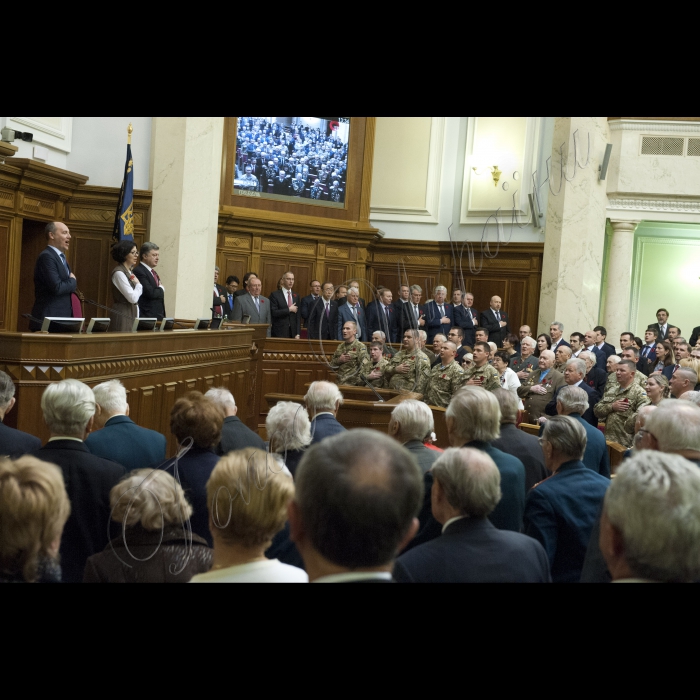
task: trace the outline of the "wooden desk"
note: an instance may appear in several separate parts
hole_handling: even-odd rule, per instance
[[[203,392],[215,387],[227,387],[237,399],[241,420],[254,430],[258,428],[259,396],[256,381],[261,354],[254,343],[264,341],[266,327],[249,326],[226,331],[100,334],[90,335],[0,334],[0,369],[10,375],[17,387],[17,404],[6,420],[7,424],[46,440],[49,436],[40,411],[41,395],[49,384],[67,379],[77,379],[92,387],[107,380],[118,379],[127,387],[131,418],[139,425],[160,432],[169,438],[170,455],[175,452],[175,441],[170,434],[170,412],[176,400],[192,389]]]

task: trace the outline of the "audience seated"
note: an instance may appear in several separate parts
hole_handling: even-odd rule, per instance
[[[4,425],[3,422],[16,403],[15,394],[15,386],[10,377],[5,372],[0,372],[0,456],[6,456],[14,458],[37,451],[41,446],[41,441],[36,437]]]
[[[119,462],[128,472],[155,467],[166,459],[167,442],[164,436],[156,432],[139,427],[129,418],[129,407],[125,388],[117,379],[99,385],[93,388],[97,408],[94,429],[98,432],[94,432],[86,439],[85,444],[93,455]]]
[[[518,399],[510,392],[501,388],[493,392],[499,404],[501,412],[501,420],[500,437],[490,443],[494,448],[519,459],[525,467],[525,488],[528,493],[535,485],[549,477],[545,467],[543,451],[537,438],[518,429],[517,425],[518,413]]]
[[[697,466],[678,456],[643,452],[622,466],[606,496],[601,526],[600,547],[614,582],[694,583],[700,581],[700,473]]]
[[[192,505],[193,513],[190,520],[192,532],[202,538],[211,546],[212,542],[207,513],[207,499],[206,484],[218,461],[215,449],[220,442],[224,417],[223,412],[219,406],[207,399],[199,392],[190,392],[173,406],[170,419],[171,431],[177,440],[179,452],[177,457],[166,462],[158,468],[163,471],[171,472],[183,487],[188,502]]]
[[[305,403],[311,423],[312,444],[316,444],[328,438],[347,431],[337,420],[337,415],[343,403],[344,399],[342,394],[336,385],[328,382],[315,382],[310,387],[305,399]]]
[[[433,515],[443,528],[440,537],[401,556],[395,565],[395,577],[398,582],[411,583],[546,583],[550,581],[549,564],[545,551],[537,541],[518,533],[499,531],[488,519],[501,499],[501,474],[493,461],[486,453],[473,449],[451,449],[439,458],[433,467],[432,507]]]
[[[61,568],[59,562],[59,551],[63,531],[70,514],[71,508],[62,473],[58,467],[26,455],[14,462],[7,459],[0,460],[0,583],[61,583]]]
[[[526,491],[525,469],[523,463],[518,459],[498,450],[490,444],[500,436],[501,413],[497,399],[491,392],[479,387],[464,387],[453,399],[446,413],[448,435],[451,446],[456,448],[471,447],[486,453],[495,463],[501,474],[502,499],[490,517],[492,523],[499,529],[520,532],[522,528]]]
[[[265,552],[271,545],[276,535],[284,529],[287,518],[287,509],[295,491],[293,479],[273,457],[259,450],[246,449],[222,457],[212,474],[207,485],[210,527],[214,543],[213,565],[211,572],[197,576],[192,580],[192,584],[209,583],[308,583],[308,577],[301,569],[265,558]]]
[[[112,519],[120,528],[120,535],[110,542],[102,553],[91,556],[86,565],[84,583],[188,583],[194,575],[209,571],[212,565],[212,553],[206,541],[201,537],[188,531],[187,524],[193,513],[182,488],[171,475],[163,471],[146,469],[133,472],[113,488],[110,497]]]
[[[259,449],[264,451],[266,449],[265,442],[256,433],[251,430],[237,417],[238,409],[234,398],[229,390],[222,388],[209,390],[204,397],[221,408],[225,416],[222,428],[221,440],[215,451],[220,456],[247,448]]]
[[[102,551],[109,541],[110,513],[110,491],[125,475],[125,469],[117,463],[92,455],[84,443],[92,428],[96,411],[95,397],[91,389],[77,380],[67,380],[48,386],[40,402],[44,419],[51,435],[50,441],[33,455],[42,461],[57,465],[61,469],[71,505],[71,514],[65,527],[60,552],[64,583],[82,583],[86,561],[92,555]]]
[[[414,538],[419,526],[417,518],[423,499],[423,479],[421,471],[411,454],[393,440],[376,431],[358,430],[342,434],[312,447],[305,456],[297,474],[295,499],[289,506],[291,537],[302,555],[310,580],[319,583],[391,583],[396,555]]]
[[[554,475],[530,492],[525,511],[525,533],[541,542],[547,552],[550,563],[553,582],[558,583],[574,583],[580,580],[588,544],[610,481],[588,469],[582,461],[587,443],[587,435],[583,426],[575,419],[559,416],[548,420],[545,425],[542,443],[547,469]]]
[[[294,477],[299,464],[307,448],[312,444],[311,425],[307,411],[304,407],[298,404],[287,402],[280,402],[271,409],[266,420],[266,427],[271,453],[276,455]]]

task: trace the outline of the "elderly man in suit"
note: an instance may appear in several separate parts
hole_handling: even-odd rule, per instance
[[[72,294],[77,290],[77,281],[65,257],[70,247],[71,235],[67,226],[60,222],[52,222],[47,225],[45,230],[48,241],[48,246],[39,256],[36,263],[34,275],[35,293],[35,303],[31,314],[36,320],[30,322],[30,329],[34,331],[40,331],[43,320],[48,317],[69,318],[73,317]]]
[[[97,406],[95,421],[95,431],[85,441],[86,447],[96,456],[118,462],[129,472],[159,466],[166,458],[167,442],[164,436],[156,432],[139,427],[130,418],[126,390],[120,381],[113,380],[94,387],[93,392]]]
[[[117,463],[92,455],[84,443],[93,426],[96,407],[94,394],[87,385],[75,380],[66,380],[49,386],[42,396],[41,407],[51,438],[47,444],[35,452],[34,456],[42,461],[57,465],[62,471],[71,505],[71,514],[63,533],[60,552],[63,571],[63,581],[67,583],[82,583],[84,570],[88,557],[103,551],[109,542],[110,504],[110,491],[125,475],[125,469]]]
[[[434,292],[434,299],[426,305],[425,312],[426,322],[425,329],[428,335],[427,345],[432,345],[436,335],[444,335],[446,338],[451,328],[455,325],[454,320],[454,310],[452,304],[446,303],[447,293],[447,289],[443,286],[437,286]]]
[[[315,382],[310,387],[305,398],[305,403],[311,423],[312,444],[316,444],[324,440],[347,431],[337,420],[337,415],[344,401],[343,395],[335,384],[328,382]]]
[[[332,283],[325,283],[322,288],[322,295],[314,302],[310,306],[307,326],[309,339],[316,340],[339,340],[337,335],[338,317],[338,302],[334,300],[335,288]]]
[[[454,308],[454,326],[462,329],[464,335],[463,342],[464,346],[468,346],[473,348],[476,341],[476,329],[478,326],[478,320],[475,320],[475,315],[472,308],[466,306],[466,300],[468,295],[464,295],[462,303]]]
[[[14,459],[33,452],[41,448],[41,441],[36,437],[4,425],[3,422],[16,403],[15,396],[16,391],[15,386],[10,377],[5,372],[0,372],[0,457],[8,457]]]
[[[410,289],[410,302],[402,307],[401,331],[401,338],[406,330],[420,330],[424,329],[426,324],[425,315],[425,306],[421,304],[423,292],[422,288],[417,285],[413,285]]]
[[[357,328],[357,340],[361,342],[369,342],[372,336],[368,332],[366,321],[366,314],[360,303],[359,292],[356,287],[351,287],[347,296],[347,302],[339,308],[338,317],[338,326],[337,330],[339,339],[343,337],[343,328],[347,322],[352,322],[356,324]]]
[[[489,342],[495,343],[498,348],[502,348],[503,338],[510,334],[509,317],[507,313],[501,309],[503,304],[501,297],[495,296],[491,300],[489,310],[482,313],[481,318],[481,326],[489,332]]]
[[[143,292],[138,304],[141,318],[157,318],[161,320],[166,317],[164,301],[165,291],[156,269],[160,259],[159,247],[155,243],[147,242],[140,249],[140,264],[135,267],[133,272],[143,287]]]
[[[564,378],[566,386],[580,388],[585,391],[589,399],[589,405],[587,409],[583,414],[583,419],[593,427],[597,429],[598,424],[598,420],[594,413],[595,407],[602,397],[597,391],[586,384],[584,380],[587,367],[586,362],[580,359],[571,359],[566,364],[564,370]],[[547,406],[545,410],[545,414],[552,417],[558,415],[557,408],[558,394],[565,387],[561,387],[555,393],[551,401]]]
[[[547,468],[554,476],[541,484],[529,493],[525,510],[524,533],[540,541],[547,552],[551,568],[552,578],[555,583],[576,583],[580,581],[587,550],[606,493],[610,485],[610,480],[588,469],[582,461],[587,446],[587,433],[581,423],[571,418],[559,416],[548,420],[545,426],[542,442]]]
[[[237,416],[238,410],[235,400],[231,392],[223,388],[216,388],[208,391],[205,398],[220,407],[225,416],[222,429],[221,440],[216,450],[217,454],[221,456],[248,448],[266,450],[265,442],[254,432],[247,427]]]
[[[417,518],[423,499],[423,475],[411,454],[386,435],[371,430],[356,430],[335,436],[311,447],[302,460],[296,475],[296,494],[289,506],[290,537],[302,555],[311,582],[346,584],[370,584],[391,583],[395,560],[399,552],[414,538],[419,526]]]
[[[538,421],[542,416],[546,415],[546,408],[557,391],[565,384],[563,375],[554,369],[555,354],[548,350],[541,352],[539,360],[539,370],[530,374],[528,379],[524,380],[522,385],[517,391],[518,395],[523,401],[530,420],[534,422]]]
[[[488,519],[501,501],[501,475],[496,465],[488,455],[476,449],[451,449],[441,456],[433,467],[434,482],[431,492],[432,510],[435,518],[443,528],[439,538],[414,549],[398,558],[395,568],[395,578],[400,583],[547,583],[551,581],[547,556],[541,544],[521,533],[500,531]]]
[[[258,325],[268,325],[267,337],[271,337],[271,318],[270,303],[268,299],[261,296],[262,282],[256,277],[249,279],[247,287],[249,291],[247,295],[238,297],[237,303],[234,312],[234,322],[241,323],[244,316],[249,316],[251,324]]]
[[[301,314],[299,310],[300,298],[293,290],[295,279],[294,273],[288,271],[282,278],[282,289],[272,293],[270,297],[270,304],[272,323],[271,335],[275,338],[288,338],[299,339],[301,332]]]

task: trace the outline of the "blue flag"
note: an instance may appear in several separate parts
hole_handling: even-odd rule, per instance
[[[120,241],[126,239],[133,240],[134,230],[134,171],[134,167],[130,143],[127,147],[127,156],[124,181],[123,184],[123,194],[121,207],[118,213],[118,223],[119,227],[118,238]]]

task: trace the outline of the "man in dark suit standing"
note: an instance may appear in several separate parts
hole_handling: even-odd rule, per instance
[[[405,334],[406,330],[424,330],[426,324],[425,315],[425,307],[421,303],[423,292],[421,286],[413,285],[410,290],[411,294],[409,303],[403,306],[402,310],[403,314],[400,322],[402,338]]]
[[[338,329],[337,327],[338,338],[342,338],[342,329],[347,322],[352,322],[356,324],[358,333],[356,339],[362,342],[369,342],[371,338],[367,330],[365,310],[360,306],[359,294],[356,288],[351,288],[348,293],[347,302],[339,308],[338,319]]]
[[[230,276],[226,282],[226,303],[223,310],[225,320],[229,321],[233,321],[236,298],[240,282],[238,278],[234,276]]]
[[[311,294],[301,299],[300,310],[302,322],[305,326],[308,326],[308,322],[312,307],[321,296],[322,294],[322,286],[320,281],[314,280],[311,284]]]
[[[585,361],[581,359],[572,359],[567,362],[564,371],[564,378],[567,386],[580,388],[587,394],[589,402],[588,408],[583,414],[583,419],[593,427],[597,428],[599,422],[594,413],[595,407],[602,397],[596,390],[586,384],[584,380],[587,368]],[[545,415],[553,417],[558,415],[557,406],[559,392],[565,387],[561,387],[554,395],[553,399],[547,406],[545,410]]]
[[[111,518],[110,491],[126,474],[122,465],[92,455],[83,442],[92,429],[96,410],[96,405],[93,393],[86,385],[76,380],[67,380],[49,386],[43,394],[41,403],[44,419],[51,433],[50,441],[32,455],[43,461],[57,465],[62,471],[71,505],[71,514],[63,533],[60,552],[64,583],[82,583],[85,564],[90,556],[102,552],[108,544]]]
[[[343,395],[335,384],[328,382],[316,382],[311,385],[305,398],[305,403],[311,422],[312,445],[347,431],[337,420],[337,415],[343,403]]]
[[[510,334],[509,321],[509,317],[507,313],[502,310],[502,299],[495,295],[491,300],[491,305],[489,310],[482,313],[481,318],[481,326],[489,332],[489,342],[495,343],[498,348],[502,348],[503,338]]]
[[[266,447],[265,442],[255,433],[246,426],[237,416],[238,409],[233,396],[227,389],[218,388],[207,391],[205,398],[219,406],[226,416],[223,423],[221,439],[216,451],[219,456],[249,448],[259,449],[265,451]]]
[[[637,368],[641,372],[647,376],[651,374],[656,364],[657,358],[656,353],[656,349],[658,342],[658,333],[655,328],[651,327],[645,333],[645,344],[640,353],[640,357]]]
[[[43,320],[48,317],[73,318],[73,313],[71,295],[77,290],[77,281],[65,257],[70,247],[71,235],[67,226],[60,222],[52,222],[46,226],[45,230],[48,241],[48,246],[39,256],[36,263],[34,275],[35,293],[35,303],[31,314],[36,320],[30,322],[30,331],[40,331]]]
[[[129,407],[125,388],[118,379],[95,386],[93,390],[98,409],[95,419],[94,432],[85,440],[85,444],[93,455],[118,462],[129,472],[156,467],[166,460],[167,439],[159,433],[139,427],[129,417]]]
[[[147,242],[141,247],[140,258],[141,262],[133,270],[134,274],[142,285],[143,292],[139,302],[140,318],[157,318],[161,320],[166,317],[164,301],[165,290],[156,269],[159,263],[159,248],[155,243]]]
[[[467,295],[465,295],[463,302],[460,306],[455,306],[454,311],[454,325],[460,328],[464,331],[464,345],[473,348],[476,342],[476,329],[478,326],[478,320],[474,311],[465,305]]]
[[[218,283],[220,275],[220,269],[215,266],[212,313],[212,318],[220,318],[224,317],[228,302],[226,289]]]
[[[451,328],[455,325],[454,320],[454,310],[451,304],[446,304],[447,290],[444,286],[440,286],[435,289],[434,296],[434,300],[428,303],[425,308],[426,324],[424,328],[428,336],[427,345],[432,345],[436,335],[443,335],[447,337]]]
[[[660,342],[667,340],[669,337],[669,331],[671,327],[668,322],[670,315],[667,309],[660,309],[657,313],[657,323],[649,326],[648,328],[656,331],[657,341]]]
[[[367,310],[367,327],[368,333],[371,337],[376,331],[382,331],[385,335],[388,343],[398,343],[398,330],[399,326],[396,309],[393,305],[393,295],[391,291],[385,289],[381,291],[380,298],[370,304]]]
[[[299,309],[300,297],[292,291],[296,276],[291,272],[286,272],[282,279],[282,289],[274,292],[270,296],[270,301],[272,324],[271,334],[273,338],[288,338],[299,339],[301,332],[301,316]]]
[[[325,283],[322,288],[322,296],[309,308],[308,325],[308,333],[309,339],[316,340],[338,340],[337,334],[338,318],[338,303],[333,298],[335,290],[333,283]]]
[[[550,327],[550,336],[552,340],[552,345],[551,350],[556,353],[557,349],[562,346],[571,348],[571,346],[564,338],[564,330],[565,328],[563,324],[559,322],[553,322]]]
[[[4,425],[3,422],[16,403],[15,396],[16,388],[10,377],[5,372],[0,372],[0,457],[8,457],[14,459],[33,452],[41,448],[41,441],[36,437]]]
[[[596,345],[600,351],[606,356],[606,362],[609,357],[616,354],[616,348],[607,342],[607,328],[599,326],[594,329],[594,331],[597,335],[596,341]]]
[[[440,537],[405,554],[398,559],[395,568],[395,579],[400,583],[551,583],[547,554],[540,543],[519,533],[499,531],[488,519],[501,499],[501,476],[493,460],[483,452],[474,449],[448,450],[433,466],[432,509],[435,518],[443,527],[443,533]]]

